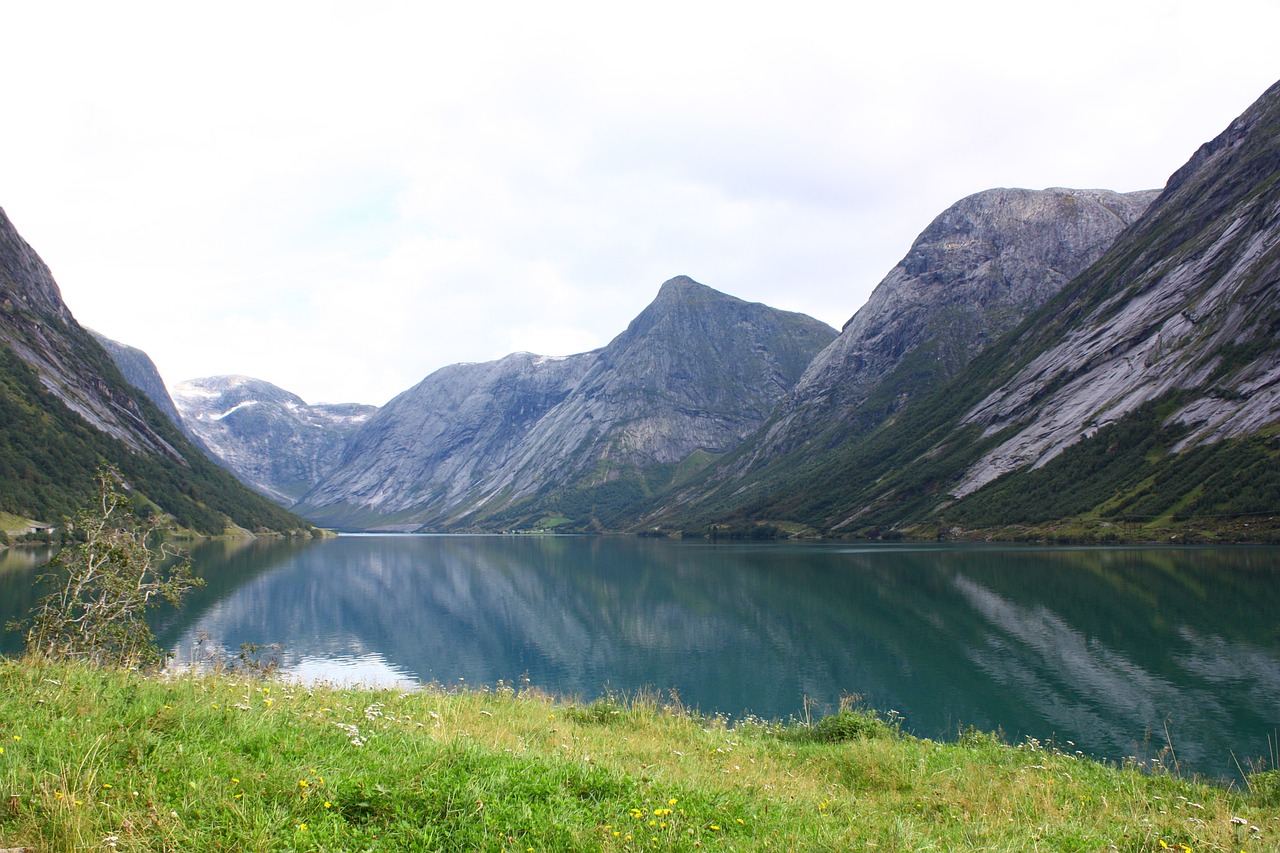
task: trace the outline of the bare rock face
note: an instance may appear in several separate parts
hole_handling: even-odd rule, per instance
[[[698,453],[708,458],[734,448],[764,420],[811,360],[836,334],[833,329],[809,317],[735,299],[683,276],[665,282],[653,303],[617,338],[601,350],[555,359],[519,353],[488,364],[457,365],[442,369],[390,403],[355,436],[338,469],[297,506],[308,517],[339,525],[398,529],[484,527],[495,513],[537,497],[550,511],[560,490],[589,488],[621,480],[638,480],[662,466],[674,466]],[[574,517],[572,523],[585,526],[590,519]]]
[[[570,393],[597,355],[592,352],[557,359],[519,352],[494,362],[456,364],[440,369],[386,404],[351,440],[338,467],[303,499],[298,511],[340,526],[415,529],[427,518],[439,517],[469,500],[505,466],[534,425]]]
[[[794,448],[820,434],[838,431],[844,436],[877,427],[910,400],[924,395],[958,372],[988,344],[1015,326],[1098,258],[1159,194],[1154,190],[1122,194],[1109,191],[1053,188],[1044,190],[992,189],[964,198],[941,214],[922,232],[903,259],[876,288],[866,304],[846,323],[839,338],[814,359],[754,452],[755,458],[766,458]]]
[[[1017,431],[970,468],[953,494],[965,496],[1009,470],[1043,465],[1072,444],[1150,401],[1177,391],[1181,403],[1169,419],[1192,428],[1178,449],[1252,433],[1280,420],[1280,177],[1280,82],[1214,140],[1204,145],[1174,177],[1147,213],[1098,263],[1072,285],[1070,298],[1042,329],[1029,330],[1021,348],[1030,361],[968,413],[963,423],[981,425],[988,436],[1012,427]]]
[[[336,466],[349,436],[378,409],[362,404],[308,404],[300,398],[268,382],[242,376],[219,376],[190,380],[174,387],[174,401],[188,430],[203,442],[225,466],[252,488],[288,507]]]
[[[96,340],[103,346],[127,381],[143,393],[177,426],[186,432],[186,428],[157,368],[149,356],[142,350],[111,339],[93,330],[89,330]]]
[[[518,496],[531,494],[547,482],[562,484],[583,478],[596,483],[610,480],[610,471],[678,463],[697,450],[718,455],[736,447],[765,421],[833,331],[812,318],[734,299],[681,276],[664,283],[656,299],[599,356],[572,395],[540,422],[498,483]],[[549,456],[563,459],[553,468],[539,462]]]

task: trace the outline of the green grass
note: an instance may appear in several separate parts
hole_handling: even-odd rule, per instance
[[[1280,784],[1267,773],[1252,792],[1194,783],[1165,772],[1108,766],[1031,742],[1014,747],[972,731],[951,745],[908,737],[890,720],[849,708],[812,726],[753,721],[732,725],[653,700],[606,697],[590,704],[558,702],[532,689],[385,691],[313,689],[229,674],[161,677],[27,660],[0,662],[0,848],[162,850],[985,850],[1251,851],[1275,850],[1280,837]]]

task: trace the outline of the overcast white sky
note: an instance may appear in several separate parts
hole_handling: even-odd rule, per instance
[[[557,356],[604,345],[650,302],[663,280],[682,273],[732,295],[844,324],[934,216],[963,196],[994,186],[1155,188],[1280,77],[1278,0],[1018,2],[558,3],[69,3],[0,1],[0,69],[4,82],[0,151],[0,206],[50,266],[79,321],[150,354],[169,384],[200,376],[240,372],[273,382],[314,402],[383,402],[447,363],[493,359],[520,349]]]

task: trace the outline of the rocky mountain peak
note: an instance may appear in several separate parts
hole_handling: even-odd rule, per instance
[[[300,397],[267,381],[241,375],[219,375],[188,380],[177,384],[174,389],[175,403],[179,400],[186,401],[188,409],[194,417],[204,413],[202,407],[192,407],[193,400],[217,398],[221,403],[232,406],[250,402],[267,402],[297,408],[305,408],[308,404]],[[183,403],[178,403],[178,408],[183,409]]]
[[[244,375],[225,375],[183,381],[174,386],[173,399],[182,416],[184,425],[245,483],[279,503],[289,506],[337,466],[350,435],[376,412],[376,407],[358,404],[307,404],[301,397],[271,383]]]
[[[58,287],[47,265],[19,234],[4,211],[0,208],[0,299],[6,307],[15,307],[35,312],[50,318],[56,317],[64,322],[72,321],[71,314],[64,304]]]
[[[654,300],[606,348],[553,361],[520,353],[483,365],[457,365],[442,369],[390,403],[355,436],[338,469],[305,498],[299,509],[313,518],[341,525],[452,528],[484,524],[491,515],[537,498],[548,505],[529,512],[556,511],[583,527],[594,517],[591,502],[571,510],[555,496],[609,486],[616,491],[611,508],[642,497],[652,478],[670,478],[678,464],[700,465],[735,446],[760,423],[836,331],[811,318],[740,300],[682,276],[664,282]]]
[[[1060,187],[1041,190],[994,188],[965,197],[937,216],[919,235],[904,258],[877,286],[864,306],[846,323],[839,337],[812,361],[766,432],[753,443],[751,455],[738,464],[750,467],[796,448],[822,434],[841,441],[881,424],[915,397],[923,396],[954,375],[995,339],[1011,329],[1103,254],[1121,231],[1139,217],[1159,192],[1154,190],[1129,193]]]

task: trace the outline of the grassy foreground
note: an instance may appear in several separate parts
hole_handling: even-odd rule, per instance
[[[1184,781],[1170,774],[1107,766],[1033,743],[1009,747],[990,735],[970,734],[952,745],[911,738],[875,715],[846,710],[811,727],[754,722],[732,725],[647,700],[568,705],[531,690],[397,692],[323,689],[229,675],[162,677],[29,660],[0,662],[0,848],[194,851],[217,850],[979,850],[1264,851],[1280,845],[1280,779],[1274,771],[1251,777],[1252,790],[1232,790]]]

